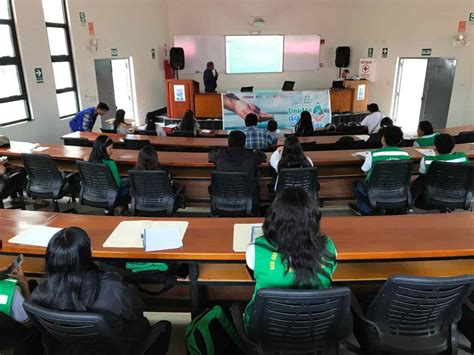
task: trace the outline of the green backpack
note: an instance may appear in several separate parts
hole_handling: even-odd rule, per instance
[[[212,308],[207,310],[202,313],[189,324],[186,329],[185,339],[188,352],[189,355],[210,355],[233,354],[243,354],[244,345],[242,340],[238,334],[233,323],[230,319],[229,314],[224,312],[221,306],[217,305]]]

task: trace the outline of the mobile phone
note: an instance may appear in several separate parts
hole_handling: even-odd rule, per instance
[[[8,275],[10,275],[14,273],[20,266],[23,262],[24,259],[23,254],[19,254],[15,260],[10,265],[6,270],[4,273]]]
[[[1,156],[0,159],[1,162],[5,162],[9,159],[5,156]]]

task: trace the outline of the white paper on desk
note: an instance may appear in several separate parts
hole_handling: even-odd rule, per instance
[[[262,222],[257,224],[234,224],[233,241],[233,248],[234,252],[245,252],[248,244],[252,241],[252,231],[257,232],[262,228]],[[259,236],[253,235],[254,238]]]
[[[155,228],[147,228],[144,230],[143,243],[144,248],[146,252],[151,251],[156,251],[172,249],[181,248],[183,245],[182,238],[183,240],[179,226],[175,225],[171,225],[169,226],[162,226]]]
[[[11,141],[10,143],[10,147],[9,151],[14,152],[28,153],[30,152],[34,149],[39,147],[39,144],[37,143],[22,142],[16,141]]]
[[[178,127],[178,124],[169,124],[164,126],[167,128],[174,128]]]
[[[189,223],[186,221],[162,221],[140,220],[135,221],[124,221],[119,224],[110,235],[104,243],[102,247],[119,248],[143,248],[143,244],[142,235],[145,229],[153,229],[176,226],[179,228],[181,235],[181,239],[183,238]]]
[[[352,154],[354,157],[364,160],[367,156],[368,155],[370,154],[370,151],[363,151],[361,152],[356,152]]]
[[[415,150],[422,154],[426,156],[436,156],[436,152],[432,149],[420,149],[419,148],[415,149]]]
[[[32,226],[9,240],[10,243],[30,245],[34,246],[47,247],[48,244],[53,235],[63,228],[56,228],[45,226]]]
[[[207,134],[211,133],[211,130],[205,129],[200,130],[201,133]]]
[[[354,135],[356,136],[352,136],[360,140],[366,141],[371,137],[368,135]]]

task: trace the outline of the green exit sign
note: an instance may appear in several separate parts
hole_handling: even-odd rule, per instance
[[[34,70],[36,81],[37,84],[41,84],[44,83],[44,80],[42,68],[35,68]]]
[[[85,12],[79,12],[79,16],[80,20],[82,26],[86,26],[86,17]]]
[[[111,51],[111,56],[116,57],[118,56],[118,49],[114,48],[112,48]]]
[[[421,55],[424,56],[431,56],[432,52],[432,49],[428,48],[425,48],[421,50]]]
[[[469,24],[473,25],[474,23],[474,12],[471,12],[469,15]]]

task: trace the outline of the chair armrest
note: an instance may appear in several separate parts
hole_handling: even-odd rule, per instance
[[[237,303],[233,303],[231,307],[231,313],[233,322],[239,335],[244,342],[245,343],[252,346],[256,345],[248,339],[247,334],[244,328],[243,321],[243,310],[241,304]]]
[[[171,329],[172,325],[169,321],[160,321],[155,324],[141,346],[140,345],[140,350],[139,354],[145,354],[147,350],[149,350],[154,344],[158,337],[163,334],[167,335],[166,350],[169,346],[169,341],[171,333]],[[160,344],[163,346],[166,344]]]

